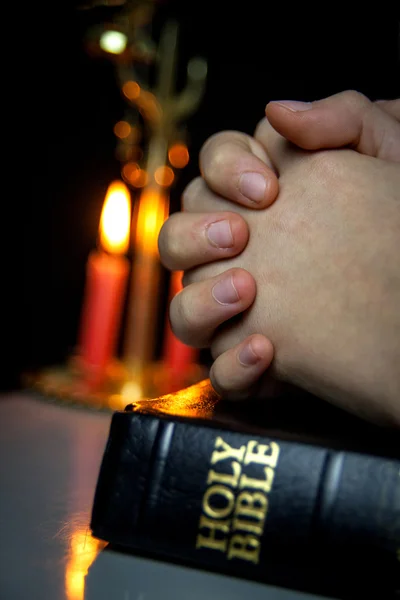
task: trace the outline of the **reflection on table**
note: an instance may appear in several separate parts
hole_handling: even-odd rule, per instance
[[[107,547],[97,555],[87,574],[84,600],[152,600],[246,600],[250,598],[254,600],[318,600],[318,597],[220,575],[131,555],[122,554]]]
[[[318,600],[318,597],[282,589],[114,551],[91,536],[88,526],[95,487],[101,459],[108,436],[111,414],[51,402],[28,393],[2,395],[0,399],[0,528],[2,532],[0,546],[0,599],[11,600],[239,600]]]

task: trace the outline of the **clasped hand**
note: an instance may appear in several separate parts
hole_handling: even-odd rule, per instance
[[[253,137],[233,130],[216,134],[205,143],[200,154],[200,175],[183,191],[182,212],[171,215],[162,228],[158,241],[162,263],[171,270],[184,270],[184,288],[170,305],[170,319],[174,333],[188,345],[210,348],[214,361],[209,374],[215,390],[227,397],[267,396],[274,381],[297,385],[364,418],[386,424],[400,426],[400,140],[400,101],[374,103],[352,90],[314,103],[274,102],[267,104],[266,117],[258,124]]]

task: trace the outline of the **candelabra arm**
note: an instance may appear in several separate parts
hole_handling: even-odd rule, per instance
[[[169,107],[169,118],[176,121],[182,121],[196,110],[202,99],[205,91],[207,71],[207,62],[202,57],[195,57],[189,61],[187,69],[188,81],[184,90],[178,95],[171,99]]]

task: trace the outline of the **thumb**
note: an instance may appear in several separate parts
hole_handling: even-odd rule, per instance
[[[396,105],[388,107],[384,104],[374,103],[360,93],[353,91],[345,91],[322,100],[310,103],[290,101],[278,101],[270,102],[266,108],[266,115],[270,123],[279,133],[299,147],[310,150],[351,146],[361,153],[391,161],[400,162],[400,124],[395,116],[398,109],[397,104],[400,100],[395,101]]]

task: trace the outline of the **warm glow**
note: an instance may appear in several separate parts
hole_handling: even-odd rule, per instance
[[[168,157],[170,162],[173,167],[178,168],[183,168],[188,164],[189,160],[189,153],[186,145],[182,143],[177,143],[170,147],[168,153]]]
[[[151,120],[158,120],[161,112],[161,107],[153,93],[147,90],[142,89],[136,81],[129,80],[123,84],[122,91],[126,98],[131,101],[134,101],[142,114],[146,115]]]
[[[187,388],[177,391],[179,392],[164,395],[154,399],[145,399],[134,402],[133,411],[144,412],[151,414],[157,414],[161,413],[170,415],[209,419],[212,418],[216,404],[219,398],[213,389],[209,379],[199,382]]]
[[[166,166],[161,166],[156,169],[154,176],[156,183],[163,187],[170,187],[174,180],[174,172],[170,167]]]
[[[101,49],[109,53],[114,54],[121,54],[125,49],[127,45],[127,36],[119,31],[108,30],[103,32],[100,38],[99,43]]]
[[[145,254],[158,254],[158,238],[160,230],[164,222],[168,215],[169,207],[169,200],[168,195],[156,189],[148,188],[143,191],[140,197],[136,225],[136,230],[135,249]]]
[[[124,179],[130,183],[133,184],[138,175],[138,174],[141,170],[139,166],[136,162],[128,162],[123,166],[122,170],[122,174]]]
[[[140,168],[138,164],[133,162],[128,162],[123,166],[122,172],[123,178],[133,186],[139,188],[143,187],[147,184],[148,180],[148,175],[146,171]]]
[[[127,138],[131,133],[132,129],[130,124],[126,121],[118,121],[114,126],[114,132],[117,137],[122,138],[120,139]]]
[[[114,181],[108,188],[102,211],[100,222],[100,242],[103,249],[111,253],[122,254],[128,251],[130,231],[131,209],[129,190],[122,181]]]
[[[85,594],[85,578],[89,568],[95,559],[97,555],[105,545],[105,543],[93,538],[86,529],[79,529],[71,534],[69,551],[65,574],[65,588],[67,600],[84,600]]]
[[[119,408],[123,409],[130,403],[138,400],[143,398],[143,392],[142,388],[138,382],[134,381],[129,381],[124,384],[121,391],[121,396],[119,396],[120,405]]]
[[[141,89],[138,83],[134,81],[128,81],[123,84],[122,89],[123,92],[126,97],[130,100],[135,100],[139,97]]]
[[[151,121],[158,121],[161,115],[161,107],[155,96],[152,92],[141,90],[140,96],[137,103],[140,111],[145,117]]]

